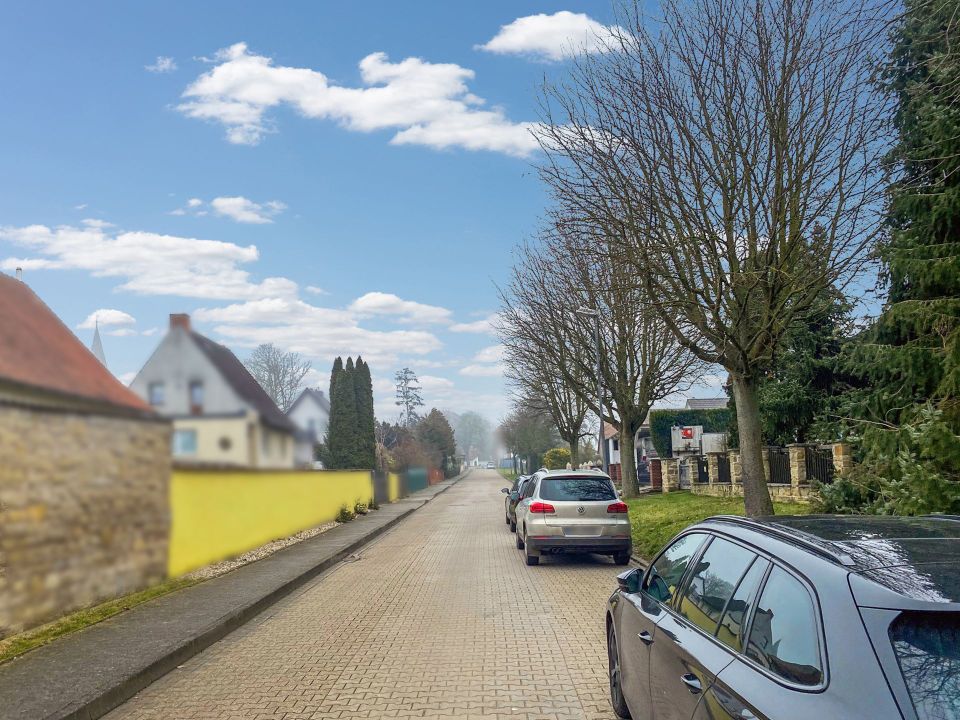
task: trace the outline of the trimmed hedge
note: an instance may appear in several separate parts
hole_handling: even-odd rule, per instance
[[[716,409],[671,409],[653,410],[650,414],[650,430],[653,444],[660,457],[672,457],[671,436],[671,428],[675,426],[687,426],[702,425],[704,433],[726,432],[732,419],[731,408],[718,408]]]

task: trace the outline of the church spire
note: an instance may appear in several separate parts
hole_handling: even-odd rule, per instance
[[[95,322],[95,330],[91,346],[91,350],[95,357],[100,361],[102,365],[107,366],[103,347],[99,331],[98,319]]]

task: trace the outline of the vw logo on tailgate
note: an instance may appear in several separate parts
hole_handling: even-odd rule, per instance
[[[580,514],[584,514],[585,510],[584,506],[578,506],[577,511]]]

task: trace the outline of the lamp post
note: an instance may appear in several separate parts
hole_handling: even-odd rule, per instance
[[[597,399],[598,403],[599,437],[598,447],[600,451],[603,471],[609,474],[609,461],[607,447],[604,436],[603,403],[603,389],[601,369],[601,352],[600,315],[598,311],[582,305],[574,313],[585,318],[592,318],[594,322],[594,327],[596,359]]]

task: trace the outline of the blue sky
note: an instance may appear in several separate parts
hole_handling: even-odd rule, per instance
[[[323,386],[334,355],[361,353],[372,362],[380,417],[393,419],[391,380],[396,368],[409,364],[423,379],[427,406],[479,411],[496,421],[508,407],[489,319],[498,304],[494,284],[506,281],[513,245],[534,232],[548,200],[533,168],[538,156],[525,124],[537,120],[537,89],[545,76],[564,72],[563,49],[590,42],[613,14],[608,2],[289,2],[39,3],[6,1],[0,32],[0,138],[0,271],[23,265],[25,280],[87,344],[92,336],[89,318],[98,312],[109,366],[122,379],[139,369],[165,330],[169,312],[190,312],[198,330],[228,345],[243,359],[257,342],[272,342],[308,355],[318,372],[310,379]]]

